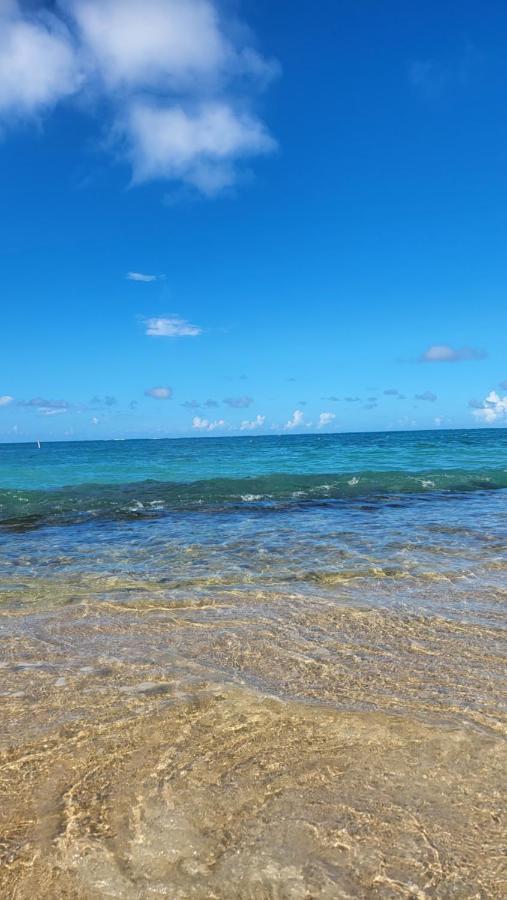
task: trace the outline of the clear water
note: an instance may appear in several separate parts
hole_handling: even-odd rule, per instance
[[[505,602],[507,598],[507,430],[76,443],[0,446],[0,624],[4,766],[0,765],[0,824],[2,828],[0,890],[6,896],[269,898],[311,897],[502,897],[504,889],[497,864],[505,766]]]

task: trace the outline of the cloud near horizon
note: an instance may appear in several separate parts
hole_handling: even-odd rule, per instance
[[[68,413],[72,408],[70,402],[63,400],[48,400],[41,397],[36,397],[26,401],[18,401],[18,406],[28,408],[36,409],[39,414],[45,416],[54,416]]]
[[[242,408],[246,408],[252,405],[254,401],[253,398],[245,395],[245,396],[225,398],[223,402],[230,407],[238,409]]]
[[[427,390],[419,394],[414,394],[414,399],[423,401],[434,402],[438,399],[437,395],[430,391],[431,390]]]
[[[144,392],[145,396],[150,397],[154,399],[171,399],[173,395],[172,387],[164,386],[157,386],[145,390]]]
[[[507,396],[501,397],[497,392],[493,390],[486,397],[482,404],[473,410],[473,415],[487,424],[491,424],[499,420],[507,419]]]
[[[4,407],[13,403],[14,402],[14,398],[10,395],[0,395],[0,407]]]
[[[258,415],[252,420],[243,420],[240,425],[240,431],[250,431],[262,428],[264,425],[267,418],[263,415]]]
[[[160,337],[198,336],[202,333],[203,329],[176,315],[172,315],[167,317],[151,317],[144,320],[146,335]]]
[[[318,426],[320,428],[324,427],[330,424],[336,417],[335,413],[329,412],[322,412],[319,417]]]
[[[304,412],[298,409],[293,412],[293,414],[287,422],[284,427],[285,430],[292,430],[296,428],[304,426]]]
[[[255,111],[255,97],[279,71],[278,64],[263,57],[251,44],[249,30],[228,21],[218,0],[60,0],[51,10],[26,6],[18,0],[2,0],[0,11],[0,120],[5,125],[28,119],[38,122],[61,102],[72,100],[77,108],[92,114],[96,108],[109,111],[109,140],[103,143],[115,156],[130,162],[133,185],[160,178],[183,182],[209,197],[234,184],[239,177],[238,164],[245,158],[273,152],[277,144]]]
[[[192,421],[192,428],[196,430],[213,431],[219,428],[225,428],[226,424],[225,420],[221,419],[213,421],[210,421],[205,418],[195,416]]]
[[[487,353],[483,350],[467,347],[456,349],[448,345],[432,345],[419,357],[419,361],[428,363],[439,362],[455,362],[475,360],[481,360],[487,357]]]

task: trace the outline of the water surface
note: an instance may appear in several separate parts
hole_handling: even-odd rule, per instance
[[[507,595],[507,431],[472,431],[154,441],[97,442],[0,446],[0,604],[2,740],[0,827],[6,897],[268,897],[502,897],[505,889],[501,852],[505,795],[505,602]]]

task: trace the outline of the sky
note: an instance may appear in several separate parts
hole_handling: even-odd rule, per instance
[[[507,8],[503,2],[369,0],[139,0],[0,0],[0,441],[90,439],[507,426]]]

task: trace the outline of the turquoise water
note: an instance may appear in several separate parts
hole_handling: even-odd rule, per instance
[[[333,593],[354,602],[458,612],[463,599],[479,616],[496,619],[506,586],[507,430],[437,432],[43,444],[41,449],[21,444],[0,446],[0,574],[3,604],[68,602],[86,591],[121,602],[132,587],[146,581],[167,593],[191,591],[207,598],[219,591],[265,590]]]
[[[43,445],[40,450],[33,445],[17,444],[0,446],[0,524],[18,526],[78,520],[96,517],[157,517],[176,509],[208,509],[240,503],[254,505],[298,504],[400,494],[436,495],[507,488],[507,431],[472,431],[341,435],[108,442],[56,443]]]

